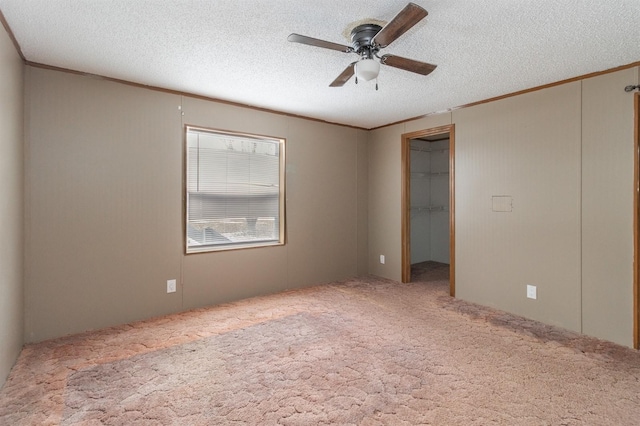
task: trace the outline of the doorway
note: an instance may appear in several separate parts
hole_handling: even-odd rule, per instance
[[[455,207],[454,188],[455,176],[454,172],[455,140],[454,125],[448,125],[402,135],[402,282],[411,282],[411,265],[422,262],[436,262],[440,264],[449,264],[449,273],[450,295],[455,297]]]

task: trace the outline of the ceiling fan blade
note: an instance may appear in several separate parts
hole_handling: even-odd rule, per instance
[[[293,33],[288,36],[287,41],[294,42],[313,46],[335,50],[347,53],[354,52],[352,47],[310,37],[297,34]]]
[[[437,66],[432,64],[422,62],[398,56],[388,54],[384,54],[380,59],[380,63],[386,65],[397,68],[416,73],[423,75],[427,75],[431,73]]]
[[[383,48],[389,45],[421,20],[428,15],[427,11],[421,7],[413,3],[408,3],[408,5],[403,9],[388,23],[373,37],[372,42]]]
[[[352,63],[339,75],[330,85],[330,87],[341,87],[354,75],[355,71],[355,65],[357,61]]]

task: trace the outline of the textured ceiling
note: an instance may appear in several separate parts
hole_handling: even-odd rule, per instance
[[[423,76],[385,66],[381,67],[378,92],[372,82],[355,85],[352,78],[342,89],[328,86],[358,56],[289,42],[286,37],[293,32],[338,43],[349,44],[343,33],[355,22],[366,18],[389,21],[408,3],[404,0],[270,0],[0,0],[0,7],[27,61],[125,80],[364,128],[371,128],[558,81],[640,61],[640,0],[414,0],[428,11],[430,15],[382,51],[439,65],[431,75]]]

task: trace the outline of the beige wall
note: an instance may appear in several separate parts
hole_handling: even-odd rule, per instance
[[[369,187],[368,191],[369,229],[369,258],[368,267],[369,273],[398,281],[401,280],[401,191],[400,171],[401,157],[400,140],[399,136],[403,131],[403,124],[398,124],[369,133]],[[385,255],[385,264],[381,264],[379,260],[381,255]]]
[[[621,90],[627,85],[638,84],[638,69],[634,68],[585,80],[583,84],[582,165],[582,269],[583,331],[587,334],[608,339],[628,345],[632,345],[633,289],[633,187],[634,149],[633,145],[634,95]]]
[[[27,219],[26,340],[33,341],[286,289],[307,286],[352,277],[363,271],[361,263],[366,258],[367,246],[361,223],[366,223],[366,179],[358,174],[367,169],[366,132],[358,130],[155,91],[87,77],[27,67],[28,98]],[[287,138],[287,244],[279,247],[184,255],[182,238],[182,124],[204,126]],[[166,279],[179,279],[178,292],[166,294]]]
[[[27,67],[27,193],[26,316],[25,340],[32,341],[145,318],[179,310],[182,306],[180,294],[165,294],[166,279],[180,277],[182,245],[181,230],[181,170],[182,146],[180,96],[157,92],[75,75]]]
[[[24,216],[23,209],[23,108],[24,104],[23,63],[4,29],[0,28],[0,213],[0,294],[0,388],[4,382],[22,347],[23,339],[23,265]]]
[[[633,95],[623,92],[624,85],[637,83],[637,68],[562,85],[443,114],[443,123],[451,116],[456,129],[456,296],[461,298],[627,345],[632,345],[632,269]],[[400,276],[400,262],[394,262],[387,270],[376,266],[374,256],[385,251],[393,260],[401,255],[399,210],[400,174],[400,139],[402,133],[437,126],[417,121],[370,132],[371,174],[374,164],[386,171],[384,180],[370,179],[370,196],[396,206],[384,205],[386,221],[381,219],[380,208],[370,211],[370,246],[376,250],[370,257],[372,272],[397,280]],[[513,211],[508,213],[493,212],[491,202],[493,194],[513,196]],[[526,299],[526,284],[537,285],[538,299]],[[392,164],[378,164],[377,158],[384,157]],[[377,153],[383,144],[386,152]]]
[[[577,82],[456,111],[452,114],[456,127],[456,297],[513,312],[548,323],[580,332],[580,83]],[[492,212],[492,199],[494,195],[512,196],[513,212]],[[526,299],[526,284],[537,286],[537,300]]]
[[[358,149],[357,153],[358,165],[357,175],[358,211],[357,233],[358,255],[358,268],[357,272],[358,276],[368,275],[369,271],[369,240],[368,242],[369,232],[368,210],[369,208],[369,194],[368,190],[369,186],[369,151],[368,132],[362,131],[358,131]]]

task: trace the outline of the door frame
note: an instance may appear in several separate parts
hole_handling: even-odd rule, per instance
[[[411,279],[411,257],[410,246],[411,242],[410,211],[411,206],[410,193],[411,170],[410,169],[410,145],[411,139],[445,134],[449,134],[449,222],[450,244],[450,296],[455,297],[455,124],[448,125],[402,134],[402,168],[401,172],[402,178],[401,207],[402,227],[402,283],[408,283]]]
[[[639,236],[640,216],[640,202],[639,198],[640,184],[640,93],[636,92],[634,95],[634,190],[634,197],[633,206],[634,210],[633,217],[633,242],[634,246],[633,263],[633,345],[635,349],[639,349],[640,343],[640,282],[640,240]]]

